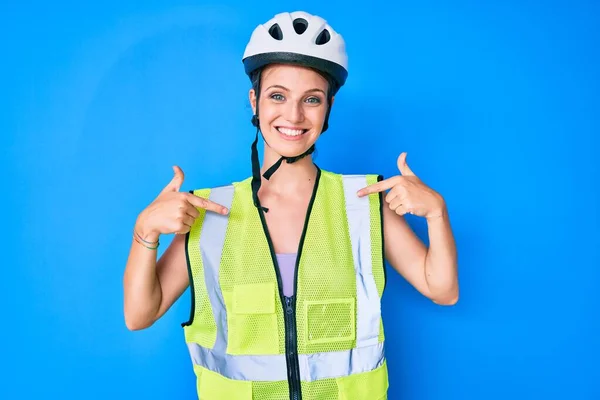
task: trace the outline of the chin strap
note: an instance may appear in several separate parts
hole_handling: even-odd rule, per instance
[[[270,178],[276,171],[281,165],[284,160],[289,164],[291,164],[313,153],[315,149],[314,143],[307,151],[302,154],[298,156],[292,157],[286,157],[282,156],[279,160],[264,173],[263,176],[265,179],[269,180]]]
[[[252,152],[251,156],[252,166],[252,183],[251,183],[254,205],[258,208],[262,208],[263,212],[268,212],[268,208],[261,206],[258,196],[258,192],[261,186],[262,181],[260,172],[260,166],[257,147],[260,129],[257,127],[255,139],[251,146]],[[306,151],[300,155],[292,157],[287,157],[283,156],[262,175],[265,179],[269,180],[272,175],[278,170],[284,160],[289,164],[293,163],[313,153],[315,149],[314,144]],[[253,120],[258,118],[253,117]]]

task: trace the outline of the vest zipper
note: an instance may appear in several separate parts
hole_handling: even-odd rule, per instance
[[[263,210],[259,207],[259,214],[270,249],[271,255],[275,270],[281,302],[284,309],[285,343],[285,352],[287,368],[288,384],[290,400],[302,400],[298,358],[297,351],[297,334],[295,310],[295,296],[289,297],[283,295],[283,285],[278,263],[268,229],[264,217]],[[294,292],[296,289],[296,284],[294,284]]]
[[[297,351],[296,301],[298,272],[304,239],[307,231],[309,219],[316,196],[321,174],[321,169],[317,165],[317,174],[311,199],[309,204],[297,254],[294,282],[294,295],[291,297],[284,296],[282,280],[277,259],[272,241],[264,215],[264,211],[260,205],[260,200],[257,200],[258,205],[257,209],[269,247],[276,274],[281,301],[284,308],[285,338],[285,347],[290,400],[302,400],[299,362]]]
[[[299,367],[297,351],[297,336],[295,310],[295,302],[292,297],[285,296],[286,327],[286,355],[288,367],[288,374],[290,390],[290,400],[301,400],[300,380]]]

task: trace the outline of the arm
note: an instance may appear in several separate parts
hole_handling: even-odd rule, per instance
[[[398,167],[401,174],[368,186],[358,191],[360,197],[380,192],[382,199],[384,232],[385,256],[394,269],[398,272],[421,293],[436,303],[442,305],[454,305],[458,300],[457,253],[445,203],[443,197],[423,183],[409,167],[406,161],[406,152],[402,152],[397,161]],[[429,248],[416,236],[403,217],[407,213],[426,218],[428,226]],[[388,194],[383,192],[389,189]]]
[[[183,293],[189,284],[185,247],[186,235],[200,214],[199,208],[223,214],[229,212],[224,207],[206,199],[198,197],[191,193],[179,192],[184,177],[183,172],[178,166],[174,167],[175,176],[154,201],[140,213],[136,221],[135,230],[145,241],[156,242],[161,234],[177,234],[157,263],[156,259],[157,253],[156,249],[150,249],[133,239],[123,278],[124,294],[124,313],[126,326],[131,330],[137,330],[149,327],[164,314]]]
[[[124,313],[126,326],[131,330],[138,330],[148,328],[164,314],[184,292],[189,284],[187,268],[187,262],[185,256],[185,235],[178,233],[158,261],[156,261],[156,250],[150,250],[133,240],[123,279],[124,291]],[[144,233],[143,229],[137,224],[138,231],[145,240],[154,241],[158,238]]]
[[[385,255],[391,266],[422,294],[437,304],[444,305],[454,305],[458,300],[457,255],[453,236],[450,225],[447,211],[444,206],[438,217],[432,217],[428,219],[429,248],[417,237],[405,220],[403,216],[396,214],[385,201],[383,208]]]

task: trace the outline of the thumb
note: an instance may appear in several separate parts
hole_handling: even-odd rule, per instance
[[[166,192],[176,192],[180,191],[181,186],[184,180],[184,174],[180,167],[177,166],[173,166],[174,176],[167,186],[163,189],[163,193]]]
[[[406,162],[407,152],[402,152],[404,153],[401,153],[397,161],[397,165],[399,169],[399,170],[403,176],[415,176],[415,175]]]

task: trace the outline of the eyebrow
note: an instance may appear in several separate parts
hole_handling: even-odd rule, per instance
[[[281,85],[271,85],[265,90],[268,90],[274,88],[283,89],[281,90],[289,91],[289,89]],[[324,91],[321,89],[317,88],[313,88],[306,91],[306,93],[315,92],[320,92],[326,95],[325,91]]]

